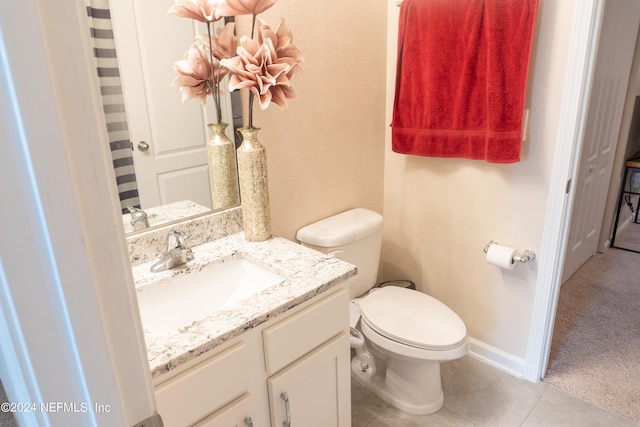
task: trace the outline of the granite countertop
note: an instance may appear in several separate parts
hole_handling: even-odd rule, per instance
[[[195,258],[186,267],[155,273],[149,271],[152,261],[132,267],[137,292],[146,292],[169,281],[176,275],[193,274],[214,263],[241,257],[262,265],[283,277],[284,281],[223,309],[214,312],[209,316],[175,332],[160,334],[145,329],[144,333],[152,376],[157,377],[193,359],[256,326],[331,288],[356,274],[356,267],[331,256],[323,254],[282,238],[275,237],[263,242],[246,242],[242,232],[193,247]]]
[[[185,200],[159,206],[146,209],[144,211],[148,216],[149,226],[151,227],[182,219],[203,213],[210,212],[211,209],[196,203],[189,200]],[[123,223],[125,228],[125,233],[135,232],[133,225],[131,223],[131,213],[122,214]]]

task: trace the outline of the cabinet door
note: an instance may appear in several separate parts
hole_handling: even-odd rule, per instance
[[[349,360],[350,356],[348,334],[344,332],[337,336],[272,377],[268,379],[269,398],[272,426],[315,427],[349,427],[351,422],[350,381]]]

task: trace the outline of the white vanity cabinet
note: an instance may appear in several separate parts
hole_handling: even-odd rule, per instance
[[[351,421],[348,293],[343,285],[327,291],[256,327],[225,343],[205,360],[192,366],[177,367],[174,373],[158,377],[155,386],[157,409],[166,427],[269,427],[349,427]]]

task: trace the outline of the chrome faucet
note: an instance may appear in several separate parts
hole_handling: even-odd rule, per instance
[[[167,239],[167,250],[158,261],[151,266],[151,272],[157,272],[164,271],[175,267],[183,265],[192,260],[194,257],[192,250],[185,245],[187,235],[179,231],[173,230],[169,232]]]
[[[134,229],[134,231],[142,230],[150,227],[149,223],[148,216],[144,210],[136,208],[132,206],[128,206],[127,209],[129,210],[131,217],[130,222]]]

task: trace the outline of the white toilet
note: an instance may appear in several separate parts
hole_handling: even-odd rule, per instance
[[[300,229],[296,238],[304,245],[324,253],[333,253],[337,257],[358,267],[358,275],[348,280],[351,297],[352,346],[357,352],[351,363],[352,374],[356,380],[380,397],[397,408],[416,414],[432,414],[442,407],[444,400],[441,383],[440,363],[463,357],[469,351],[469,341],[464,323],[454,312],[441,302],[421,292],[402,287],[390,286],[375,288],[382,241],[382,215],[366,209],[356,208],[316,222]],[[364,340],[355,328],[357,323],[360,327]]]

